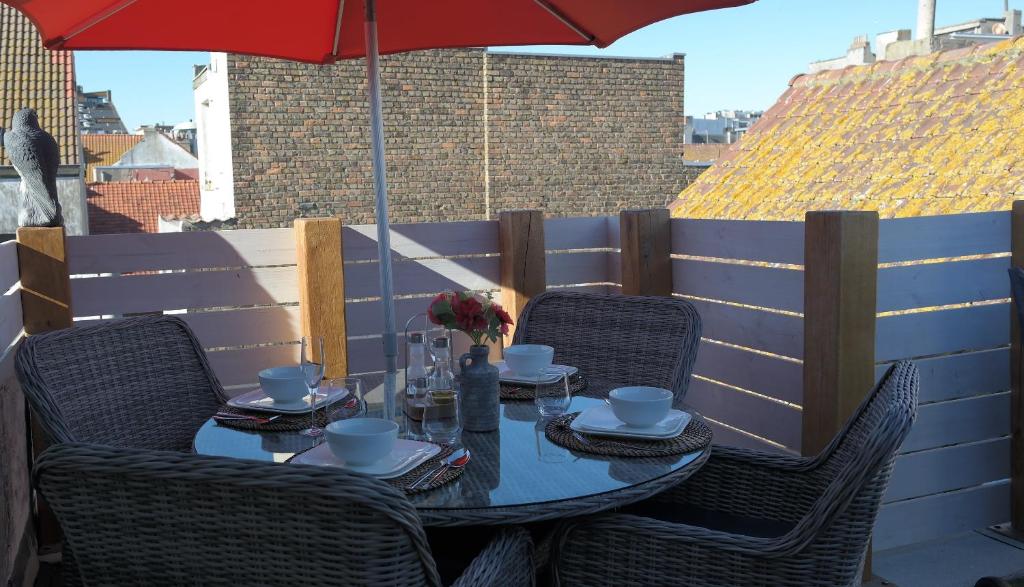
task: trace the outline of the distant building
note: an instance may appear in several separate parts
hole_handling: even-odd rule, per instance
[[[866,36],[856,36],[844,56],[810,63],[808,69],[809,73],[814,73],[873,63],[877,61],[893,61],[913,56],[924,55],[937,51],[947,51],[1012,38],[1022,34],[1022,14],[1020,10],[1008,10],[1003,17],[984,18],[936,28],[934,24],[934,2],[929,13],[922,10],[918,16],[918,37],[911,39],[911,29],[901,29],[880,33],[876,36],[874,52]]]
[[[731,144],[736,142],[743,136],[753,123],[757,121],[763,113],[759,111],[724,110],[706,114],[703,118],[687,116],[685,120],[684,143],[689,144]]]
[[[414,52],[382,57],[382,85],[388,161],[389,213],[394,222],[423,222],[495,218],[501,210],[537,208],[549,216],[612,215],[623,209],[664,206],[685,184],[683,149],[684,55],[655,58],[621,58],[511,53],[474,48]],[[339,216],[347,223],[366,223],[374,220],[372,172],[364,66],[352,59],[324,67],[243,55],[213,53],[210,65],[196,68],[194,83],[203,217],[207,220],[236,216],[242,228],[290,226],[295,218],[305,216]]]
[[[199,165],[198,159],[181,144],[154,127],[143,127],[142,134],[134,135],[121,134],[113,135],[82,135],[83,149],[87,165],[85,181],[92,182],[122,181],[147,177],[168,179],[196,176]],[[184,174],[175,173],[180,169]]]
[[[77,106],[79,121],[79,128],[83,134],[125,134],[127,131],[112,101],[112,94],[110,90],[88,92],[84,92],[81,86],[77,86]]]
[[[37,111],[41,127],[54,136],[60,148],[60,163],[57,183],[59,199],[62,205],[65,225],[70,234],[87,234],[88,230],[76,103],[74,59],[71,51],[50,51],[43,48],[40,37],[30,20],[15,9],[5,4],[0,5],[0,79],[4,81],[0,95],[0,126],[9,128],[14,112],[29,106]],[[9,235],[16,231],[20,178],[0,146],[0,234]]]

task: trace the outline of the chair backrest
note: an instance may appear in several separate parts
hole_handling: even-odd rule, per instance
[[[440,581],[416,510],[401,493],[379,480],[341,470],[299,465],[268,463],[168,452],[71,443],[52,446],[37,461],[33,478],[59,520],[85,584],[126,584],[435,585]]]
[[[545,344],[555,348],[555,363],[579,367],[587,377],[623,385],[649,385],[673,390],[677,405],[685,396],[696,357],[701,334],[701,319],[693,305],[682,299],[662,297],[647,297],[549,291],[534,297],[519,316],[513,343]]]
[[[124,319],[89,327],[68,329],[27,337],[17,353],[16,368],[20,384],[46,432],[57,442],[87,442],[112,446],[185,451],[190,450],[195,433],[207,419],[215,413],[225,392],[209,366],[204,351],[186,324],[174,316],[155,315]]]
[[[835,560],[835,572],[844,563],[855,572],[866,549],[882,497],[887,487],[896,452],[910,431],[916,417],[919,388],[918,369],[910,361],[901,361],[892,366],[847,422],[844,428],[812,463],[810,473],[812,502],[807,513],[794,530],[818,557],[824,553]]]

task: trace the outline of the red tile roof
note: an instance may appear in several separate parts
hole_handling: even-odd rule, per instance
[[[96,166],[110,166],[116,164],[126,152],[138,144],[142,139],[143,135],[115,134],[82,134],[82,142],[86,165],[85,180],[89,182],[96,181],[92,172]]]
[[[0,93],[0,125],[8,129],[15,112],[26,107],[34,108],[38,114],[40,126],[55,138],[60,148],[61,165],[79,165],[78,130],[76,118],[76,91],[73,55],[71,51],[49,51],[42,46],[40,36],[31,22],[17,10],[5,4],[0,4],[0,79],[2,86]],[[0,161],[7,165],[6,156],[1,156]]]
[[[100,234],[158,232],[158,219],[160,215],[168,216],[195,215],[199,213],[200,205],[199,183],[194,180],[173,180],[169,181],[92,183],[88,185],[87,200],[90,234]]]

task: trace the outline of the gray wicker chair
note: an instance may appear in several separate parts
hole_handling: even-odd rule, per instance
[[[34,470],[35,482],[59,520],[86,584],[142,585],[225,584],[250,585],[440,585],[440,579],[415,507],[399,492],[380,480],[346,471],[309,466],[276,464],[166,452],[73,443],[52,446],[39,457]],[[501,530],[453,584],[463,586],[524,586],[533,584],[532,546],[525,529]]]
[[[555,577],[561,584],[594,586],[681,585],[839,586],[857,584],[878,508],[889,479],[895,454],[915,419],[918,390],[918,371],[909,361],[894,365],[836,438],[818,457],[804,458],[715,446],[707,463],[688,481],[639,506],[635,513],[616,513],[567,523],[557,530],[552,555]]]
[[[156,315],[130,318],[88,327],[67,329],[28,337],[21,345],[15,361],[18,379],[43,429],[55,442],[87,442],[104,445],[162,450],[190,451],[195,432],[216,410],[225,398],[223,389],[210,367],[202,347],[184,321],[172,316]]]
[[[527,305],[519,317],[514,336],[514,344],[544,344],[555,348],[555,363],[579,367],[589,380],[614,385],[648,385],[673,390],[676,405],[682,404],[697,355],[701,332],[701,319],[693,305],[679,298],[629,296],[550,291],[534,297]],[[596,396],[608,391],[595,386]]]

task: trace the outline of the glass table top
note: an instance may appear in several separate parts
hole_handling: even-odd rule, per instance
[[[610,457],[570,451],[548,440],[543,430],[547,420],[542,418],[532,402],[507,402],[502,404],[499,430],[486,433],[462,432],[462,444],[472,451],[472,459],[458,479],[440,488],[410,496],[411,502],[421,509],[456,509],[505,508],[584,498],[634,487],[679,471],[697,461],[703,451],[667,457]],[[296,432],[273,432],[265,433],[227,428],[209,419],[196,434],[194,450],[200,454],[283,462],[300,452],[313,447],[320,440],[303,436]],[[385,408],[383,399],[386,395],[381,376],[363,379],[368,390],[364,393],[368,416],[383,417]],[[577,411],[603,403],[599,399],[575,396],[569,411]],[[408,424],[399,409],[394,417],[406,431]]]

